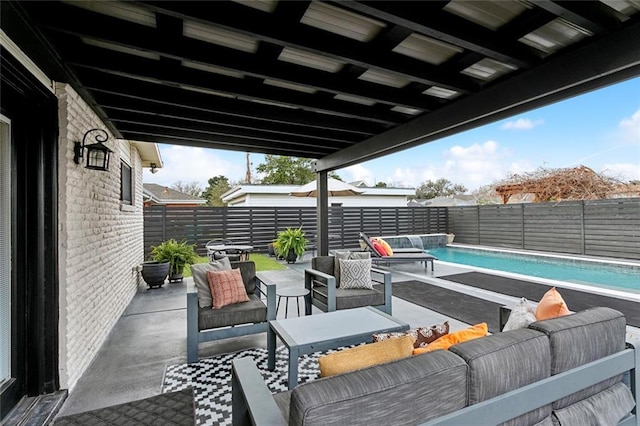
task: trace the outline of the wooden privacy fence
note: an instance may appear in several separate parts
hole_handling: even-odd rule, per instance
[[[182,207],[151,206],[144,208],[144,236],[145,258],[149,258],[151,247],[168,239],[185,240],[191,244],[195,244],[199,254],[204,255],[207,241],[221,238],[229,239],[238,244],[255,246],[255,251],[265,252],[268,246],[277,236],[278,232],[289,227],[303,227],[307,237],[314,246],[317,226],[317,213],[315,207]],[[447,232],[447,207],[420,208],[364,207],[330,207],[329,218],[330,249],[344,248],[351,249],[359,247],[358,232],[364,232],[370,235],[395,235],[441,233]]]
[[[455,242],[459,243],[587,255],[636,259],[640,259],[640,198],[585,201],[572,201],[553,203],[537,203],[452,207],[448,207],[448,230],[455,234]]]

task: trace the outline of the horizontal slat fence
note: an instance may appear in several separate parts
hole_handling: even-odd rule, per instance
[[[480,206],[448,207],[448,231],[455,234],[455,243],[475,244],[499,247],[546,251],[586,255],[636,259],[640,259],[640,198],[585,201],[570,201],[554,203],[536,203]]]
[[[205,255],[205,245],[210,239],[229,239],[238,244],[254,246],[256,251],[265,252],[267,245],[277,237],[278,232],[290,227],[302,226],[308,239],[314,244],[317,226],[317,212],[315,207],[177,207],[152,206],[144,208],[144,234],[145,258],[149,258],[152,247],[168,239],[185,240],[191,244],[195,244],[199,255]],[[330,207],[329,218],[330,249],[344,248],[349,249],[359,248],[358,233],[363,231],[369,235],[392,235],[442,233],[447,232],[447,209],[443,207],[424,208]]]

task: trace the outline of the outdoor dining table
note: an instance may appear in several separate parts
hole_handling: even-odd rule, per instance
[[[231,245],[212,245],[206,246],[209,257],[213,260],[214,253],[225,253],[230,251],[238,253],[239,251],[241,261],[249,260],[249,254],[253,249],[254,247],[250,245],[237,245],[233,244]]]

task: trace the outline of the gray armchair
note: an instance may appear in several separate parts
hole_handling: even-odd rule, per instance
[[[276,319],[276,284],[256,275],[255,263],[251,261],[231,262],[232,267],[240,269],[247,294],[250,301],[226,306],[220,309],[214,309],[210,306],[206,307],[199,307],[197,290],[194,285],[189,286],[187,293],[187,362],[194,362],[198,360],[198,349],[199,343],[216,340],[259,333],[267,331],[268,321]]]
[[[309,290],[309,294],[305,298],[305,307],[306,315],[310,315],[312,305],[325,312],[368,306],[374,307],[390,315],[392,314],[392,288],[391,273],[375,268],[371,268],[371,279],[373,283],[373,290],[363,289],[346,289],[340,288],[334,275],[335,256],[318,256],[311,260],[312,269],[305,269],[305,288]]]

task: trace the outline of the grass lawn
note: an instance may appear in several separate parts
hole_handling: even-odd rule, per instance
[[[278,270],[283,270],[287,268],[284,265],[278,262],[273,258],[263,254],[257,253],[250,253],[250,260],[255,262],[257,271]],[[185,277],[191,277],[191,271],[189,265],[187,265],[184,270],[183,275]],[[209,260],[207,256],[201,256],[196,263],[207,263]]]

